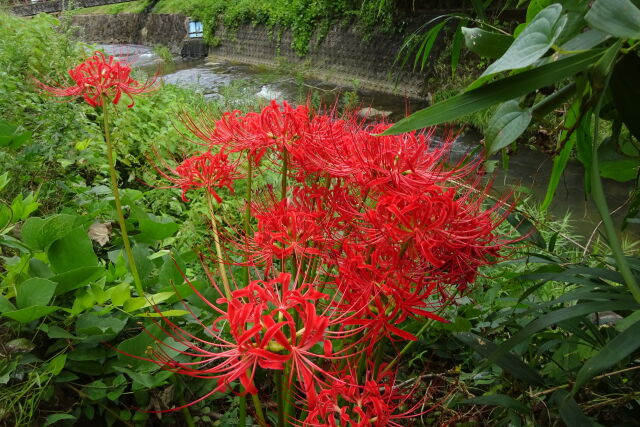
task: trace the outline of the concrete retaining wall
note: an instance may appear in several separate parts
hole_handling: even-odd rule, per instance
[[[402,35],[377,35],[366,42],[354,28],[334,27],[320,40],[311,41],[309,53],[301,58],[291,47],[292,35],[287,30],[278,39],[272,31],[262,26],[253,26],[246,24],[230,32],[221,25],[216,30],[215,35],[220,41],[220,45],[209,48],[209,55],[234,61],[271,66],[281,65],[283,61],[303,67],[320,80],[335,84],[415,97],[422,95],[425,74],[418,75],[405,71],[400,73],[396,87],[394,76],[388,75],[403,39]],[[186,45],[188,17],[182,15],[160,14],[123,14],[114,15],[77,15],[72,17],[72,23],[80,28],[80,39],[87,42],[104,43],[128,43],[150,45],[160,43],[168,46],[175,55],[193,50],[190,44]]]

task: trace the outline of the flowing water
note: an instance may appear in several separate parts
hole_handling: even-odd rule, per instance
[[[128,45],[101,45],[108,53],[127,58],[135,65],[152,71],[162,64],[162,78],[165,83],[194,88],[203,94],[205,98],[220,99],[231,95],[254,96],[266,99],[287,100],[293,103],[306,99],[313,91],[325,105],[330,105],[339,97],[355,100],[360,107],[370,107],[386,115],[392,122],[404,117],[409,110],[415,111],[426,106],[425,102],[413,100],[407,101],[404,97],[380,93],[336,87],[319,81],[294,79],[260,67],[221,60],[212,57],[185,61],[179,60],[172,64],[164,64],[148,47]],[[532,203],[540,203],[544,198],[553,165],[552,160],[546,155],[520,146],[516,153],[509,156],[507,168],[500,164],[494,176],[493,192],[499,195],[517,188],[524,190],[522,197],[528,197]],[[599,221],[599,217],[593,204],[585,198],[583,187],[584,178],[583,169],[577,161],[570,161],[560,182],[550,212],[553,218],[561,218],[570,212],[575,233],[580,241],[585,241],[590,237]],[[630,186],[607,180],[604,184],[611,211],[619,207],[628,199]],[[480,136],[468,132],[454,143],[454,156],[471,152],[478,147]],[[623,207],[614,217],[618,222],[622,219]],[[229,91],[228,87],[236,85],[241,91]],[[638,236],[632,229],[628,236]]]

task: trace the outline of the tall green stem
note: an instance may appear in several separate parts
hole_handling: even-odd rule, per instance
[[[594,113],[595,119],[593,140],[592,142],[591,179],[591,194],[602,221],[607,239],[611,248],[619,270],[628,288],[636,301],[640,303],[640,287],[635,277],[632,272],[622,249],[609,209],[604,192],[601,179],[598,160],[598,151],[599,113],[601,102],[604,95],[600,95],[602,96]]]
[[[257,420],[259,425],[262,426],[267,426],[267,425],[262,408],[261,401],[260,403],[259,396],[256,394],[252,394],[252,399],[256,413]]]
[[[103,112],[103,128],[105,140],[107,148],[107,157],[110,173],[111,185],[117,213],[125,251],[137,291],[140,296],[144,296],[144,292],[135,261],[132,252],[128,234],[120,200],[114,157],[109,128],[109,118],[108,111],[109,107],[108,100],[102,98]]]
[[[239,427],[245,427],[246,425],[246,413],[247,407],[246,396],[240,396],[239,399],[239,414],[238,423]]]
[[[232,296],[228,278],[226,273],[226,269],[223,260],[222,255],[222,251],[219,238],[219,234],[216,221],[213,207],[212,198],[211,194],[207,191],[206,196],[210,218],[211,223],[213,232],[216,255],[218,259],[218,266],[219,272],[223,285],[225,296],[227,300],[231,300]]]

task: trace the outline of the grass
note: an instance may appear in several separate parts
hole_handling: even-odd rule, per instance
[[[70,15],[106,14],[135,13],[141,13],[150,1],[151,0],[135,0],[135,1],[120,3],[85,8],[73,9],[67,12]]]

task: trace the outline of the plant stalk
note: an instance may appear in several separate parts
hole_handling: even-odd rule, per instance
[[[136,288],[138,292],[139,296],[144,296],[144,292],[135,261],[133,256],[120,199],[114,157],[109,128],[108,100],[102,97],[103,113],[103,128],[105,140],[107,148],[107,157],[110,173],[111,185],[115,203],[118,220],[122,236],[125,251]]]
[[[220,246],[219,234],[215,217],[213,206],[212,198],[211,194],[207,190],[206,196],[209,212],[209,214],[213,232],[216,255],[218,259],[218,268],[223,285],[224,290],[226,299],[230,301],[232,298],[231,290],[226,272],[225,266],[223,262],[221,244]]]

